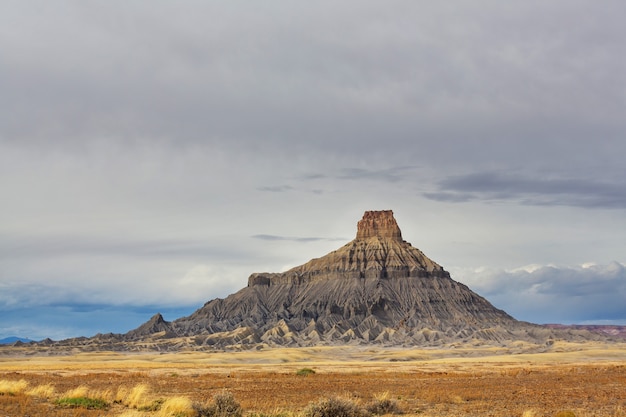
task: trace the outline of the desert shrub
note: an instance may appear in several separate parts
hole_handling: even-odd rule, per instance
[[[161,405],[156,416],[161,417],[191,417],[196,415],[197,413],[193,406],[191,400],[185,397],[170,397],[165,400]]]
[[[81,397],[64,397],[59,399],[55,401],[55,404],[59,406],[64,407],[74,408],[79,407],[89,409],[107,409],[109,405],[105,400],[99,398]]]
[[[557,417],[576,417],[575,413],[573,411],[569,410],[564,410],[566,411],[560,411],[554,416]]]
[[[396,401],[392,399],[388,391],[383,393],[375,396],[373,400],[366,406],[366,409],[369,413],[377,415],[394,414],[403,414],[399,407]]]
[[[364,417],[365,413],[357,404],[350,400],[337,397],[331,397],[326,399],[322,399],[315,403],[310,404],[304,412],[304,417]]]
[[[0,380],[0,395],[14,395],[22,392],[26,390],[29,385],[27,381],[23,380],[16,381],[8,380]]]
[[[306,376],[310,375],[315,374],[315,371],[313,369],[307,368],[300,368],[296,373],[296,375],[301,376]]]
[[[232,393],[228,392],[223,392],[214,395],[212,403],[206,406],[194,404],[194,408],[199,417],[242,417],[243,411],[240,405],[235,399]]]

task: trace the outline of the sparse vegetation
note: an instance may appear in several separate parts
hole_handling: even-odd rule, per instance
[[[296,375],[301,376],[307,376],[315,374],[315,370],[314,370],[310,368],[300,368],[296,373]]]
[[[212,403],[206,406],[203,406],[199,404],[195,404],[194,407],[199,417],[241,417],[243,413],[242,407],[235,399],[231,392],[226,391],[214,395]]]
[[[55,393],[55,389],[53,385],[49,384],[44,384],[33,387],[32,389],[31,389],[27,391],[27,394],[31,396],[45,398],[49,398],[53,397]]]
[[[163,399],[156,399],[151,402],[141,406],[136,409],[139,411],[150,412],[157,411],[161,408],[162,404],[166,401]]]
[[[136,385],[129,390],[123,387],[118,389],[117,402],[125,405],[130,408],[135,408],[142,411],[154,411],[158,409],[158,405],[160,405],[159,400],[155,400],[150,397],[150,390],[149,385],[142,383]]]
[[[197,412],[194,408],[191,400],[188,398],[180,396],[174,396],[166,399],[161,405],[156,416],[161,417],[193,417],[197,415]]]
[[[62,407],[67,407],[72,408],[79,407],[89,409],[106,409],[110,406],[105,400],[98,398],[81,397],[64,397],[59,399],[55,401],[55,404]]]
[[[354,402],[348,399],[336,397],[331,397],[329,398],[322,399],[315,403],[310,404],[304,413],[305,417],[364,417],[364,411]]]
[[[79,385],[78,387],[71,389],[67,391],[63,394],[63,398],[75,398],[84,397],[88,396],[89,392],[89,388],[87,386],[83,385]]]
[[[366,409],[369,413],[377,415],[396,414],[402,414],[402,412],[398,405],[397,401],[393,399],[388,391],[376,395],[372,401],[366,406]]]
[[[0,395],[15,395],[19,393],[23,392],[27,389],[29,385],[27,381],[22,379],[17,381],[7,380],[0,380]]]
[[[109,406],[107,399],[113,397],[110,390],[99,391],[97,390],[90,390],[86,385],[80,385],[77,387],[69,390],[64,393],[61,398],[54,401],[55,405],[62,407],[69,408],[101,409],[99,410],[107,409]]]
[[[492,357],[428,361],[390,362],[393,357],[408,356],[407,352],[372,350],[381,360],[332,362],[311,360],[307,355],[328,352],[330,358],[337,350],[322,348],[316,350],[292,349],[269,355],[267,351],[257,353],[264,359],[253,363],[254,352],[228,353],[231,363],[224,365],[213,363],[217,354],[153,355],[147,360],[128,355],[112,364],[110,353],[98,361],[98,354],[58,357],[0,358],[0,416],[93,417],[343,417],[386,416],[401,413],[411,417],[440,417],[482,415],[498,417],[578,417],[626,417],[626,349],[603,350],[601,362],[579,351],[530,355],[502,355],[496,347]],[[304,378],[297,375],[304,364],[318,373],[315,378]],[[291,360],[278,368],[265,363],[279,363],[286,356]],[[354,355],[370,353],[357,350]]]

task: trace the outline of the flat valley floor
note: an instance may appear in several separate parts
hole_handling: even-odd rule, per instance
[[[423,349],[359,347],[280,348],[256,351],[203,353],[199,352],[156,354],[78,353],[61,356],[31,356],[27,350],[9,355],[0,351],[0,416],[156,416],[164,414],[129,398],[129,393],[141,386],[144,404],[161,404],[170,397],[183,398],[196,403],[209,403],[216,394],[230,392],[243,408],[244,416],[267,417],[299,416],[312,403],[331,397],[340,397],[363,406],[382,396],[393,400],[405,416],[519,416],[528,417],[551,416],[571,417],[596,416],[626,417],[626,344],[582,344],[564,343],[544,352],[529,352],[513,347],[462,347],[442,349]],[[72,389],[89,397],[102,397],[109,404],[105,409],[67,408],[58,404],[58,400],[68,396]],[[305,368],[315,371],[305,376],[298,374]]]

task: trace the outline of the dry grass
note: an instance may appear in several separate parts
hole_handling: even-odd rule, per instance
[[[29,384],[26,380],[21,379],[16,381],[8,380],[0,380],[0,394],[9,395],[15,395],[23,392],[28,388]]]
[[[82,385],[80,385],[76,387],[68,390],[61,395],[62,398],[70,398],[89,397],[90,390],[88,386]]]
[[[144,409],[150,406],[154,401],[151,395],[149,386],[144,383],[139,383],[130,389],[123,387],[118,388],[116,397],[116,401],[123,404],[128,407],[138,409]]]
[[[193,406],[192,401],[188,398],[180,396],[174,396],[176,397],[171,397],[165,400],[158,410],[157,415],[159,417],[192,417],[196,416],[196,412]]]
[[[51,384],[42,384],[34,387],[28,390],[27,394],[31,396],[45,398],[52,398],[55,394],[56,391],[54,386]]]
[[[402,414],[402,411],[399,406],[397,401],[392,396],[389,391],[386,391],[381,393],[375,394],[373,400],[366,406],[366,410],[371,414],[379,415],[398,414]]]

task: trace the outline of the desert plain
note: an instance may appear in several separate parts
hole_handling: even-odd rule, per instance
[[[242,415],[259,417],[311,415],[311,405],[332,398],[338,398],[363,409],[383,398],[394,403],[393,412],[409,416],[519,416],[528,417],[551,416],[606,416],[617,417],[626,416],[626,344],[591,342],[583,343],[557,342],[545,350],[520,343],[507,346],[480,346],[458,345],[439,348],[386,348],[374,346],[347,346],[263,349],[246,351],[157,353],[75,352],[52,356],[33,355],[26,349],[0,353],[0,416],[129,416],[188,416],[199,415],[190,404],[210,404],[216,395],[228,393],[241,407]],[[102,406],[93,407],[77,404],[64,404],[61,400],[73,395],[102,400]],[[180,400],[182,405],[169,411],[163,406],[170,399]]]

